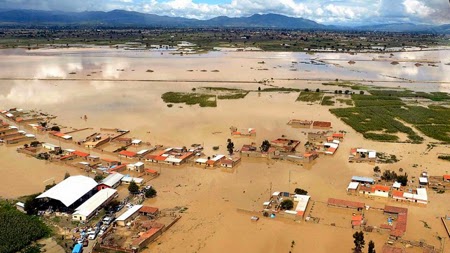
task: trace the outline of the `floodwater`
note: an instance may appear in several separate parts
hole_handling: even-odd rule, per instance
[[[291,128],[285,124],[292,118],[331,121],[335,131],[344,130],[348,133],[334,157],[320,157],[310,169],[286,162],[244,159],[234,173],[190,167],[173,168],[164,166],[161,176],[150,182],[158,191],[158,197],[145,203],[162,208],[190,207],[181,220],[148,248],[153,252],[289,252],[292,240],[297,242],[293,252],[349,252],[352,246],[352,229],[329,226],[334,220],[326,220],[323,224],[297,223],[266,219],[262,219],[256,223],[250,221],[250,215],[236,211],[237,208],[259,210],[271,191],[293,190],[296,186],[308,190],[313,200],[323,202],[332,197],[366,202],[372,206],[383,207],[386,201],[347,196],[346,188],[352,175],[373,176],[373,164],[349,164],[347,160],[350,147],[363,147],[396,155],[401,161],[393,165],[380,165],[381,169],[397,170],[401,168],[410,175],[417,176],[423,169],[434,175],[447,174],[448,164],[436,158],[438,153],[448,152],[449,146],[438,146],[426,154],[427,143],[417,145],[368,141],[330,113],[328,107],[296,102],[296,93],[249,93],[246,98],[237,100],[219,100],[217,108],[203,108],[178,104],[170,108],[160,99],[163,93],[169,91],[190,91],[193,87],[214,86],[256,89],[260,85],[254,81],[274,77],[272,85],[316,89],[330,86],[321,86],[321,80],[348,79],[365,81],[375,85],[412,88],[427,91],[449,91],[448,74],[434,70],[448,68],[438,52],[421,52],[417,57],[424,60],[441,60],[437,67],[421,66],[414,82],[401,82],[389,76],[403,77],[392,69],[403,69],[402,64],[412,69],[417,67],[408,62],[393,66],[389,62],[372,62],[373,55],[357,55],[254,52],[214,52],[200,55],[178,56],[165,54],[105,49],[69,49],[65,50],[12,51],[4,52],[0,67],[0,109],[13,107],[42,110],[58,117],[53,121],[60,125],[78,128],[118,128],[131,130],[129,136],[165,146],[189,146],[194,143],[203,143],[207,155],[225,152],[226,139],[230,138],[230,125],[239,128],[256,128],[257,134],[255,138],[231,137],[237,149],[251,142],[260,143],[266,139],[271,140],[282,136],[306,142],[305,129]],[[0,196],[10,198],[40,192],[51,180],[60,181],[66,171],[75,176],[81,171],[39,161],[17,153],[14,147],[0,146],[0,172],[2,176]],[[430,202],[426,208],[409,205],[407,239],[416,240],[425,239],[428,243],[440,246],[436,235],[445,236],[438,217],[448,209],[444,194],[438,195],[430,192]],[[387,239],[387,234],[370,233],[365,241],[374,240],[378,251]],[[425,220],[433,229],[426,229],[419,220]],[[355,65],[346,64],[349,59],[354,59]],[[379,66],[363,68],[365,63]],[[218,145],[220,151],[213,151],[212,147]],[[80,119],[83,115],[89,116],[87,121]],[[321,238],[321,244],[317,247],[317,238]],[[322,59],[326,64],[316,61]]]

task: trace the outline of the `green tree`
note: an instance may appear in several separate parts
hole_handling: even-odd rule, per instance
[[[292,200],[288,199],[286,199],[282,201],[280,205],[281,209],[285,210],[289,210],[293,208],[294,204]]]
[[[58,126],[52,126],[51,129],[51,131],[55,131],[60,132],[60,127]]]
[[[373,170],[375,173],[378,173],[382,171],[380,169],[379,166],[375,166]]]
[[[156,196],[157,192],[153,187],[150,188],[145,191],[145,197],[148,198],[152,198]]]
[[[262,152],[267,152],[271,146],[270,142],[268,140],[264,140],[262,143],[262,144],[260,148]]]
[[[102,181],[104,178],[104,176],[100,174],[98,176],[97,174],[94,178],[95,181],[98,182]]]
[[[361,253],[363,248],[364,248],[365,242],[364,238],[364,234],[361,230],[360,232],[356,232],[353,234],[355,249],[354,247],[354,252],[357,253]]]
[[[137,194],[139,191],[139,186],[133,181],[131,181],[130,185],[128,187],[129,192],[132,194]]]
[[[309,192],[305,190],[300,188],[297,188],[294,190],[295,194],[302,195],[307,195],[308,193]]]
[[[25,212],[29,215],[36,215],[38,212],[39,202],[36,198],[40,193],[37,194],[29,195],[24,204],[24,208]]]
[[[371,240],[368,245],[368,253],[376,253],[375,248],[375,243]]]
[[[408,175],[405,173],[406,174],[397,176],[396,181],[397,179],[397,182],[401,183],[402,186],[406,186],[408,181]]]

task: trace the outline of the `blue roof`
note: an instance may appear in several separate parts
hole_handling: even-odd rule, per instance
[[[374,183],[374,179],[366,177],[357,176],[353,176],[352,179],[352,181],[365,182],[370,183]]]
[[[72,253],[78,253],[82,252],[83,245],[79,243],[75,245],[73,249]]]

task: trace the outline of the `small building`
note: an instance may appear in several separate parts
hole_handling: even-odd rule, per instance
[[[57,151],[61,150],[61,147],[58,146],[50,143],[43,143],[42,146],[45,150],[46,149],[53,151]]]
[[[88,157],[87,155],[87,161],[91,163],[99,163],[100,161],[100,157],[98,156],[89,155]]]
[[[98,190],[104,189],[107,188],[116,188],[121,184],[121,180],[125,176],[119,173],[114,173],[109,175],[100,182],[98,186]]]
[[[339,146],[339,144],[337,143],[331,142],[327,142],[323,144],[324,149],[324,153],[328,155],[334,155],[334,154],[337,150]]]
[[[428,177],[419,177],[419,185],[425,186],[428,185]]]
[[[142,205],[134,205],[116,219],[116,221],[115,221],[118,226],[127,226],[133,219],[139,215],[139,211],[142,207]]]
[[[71,153],[78,157],[82,158],[86,160],[89,155],[89,154],[84,152],[75,150],[75,151]]]
[[[222,159],[221,164],[222,167],[231,168],[235,167],[239,162],[240,164],[241,158],[239,157],[232,157],[228,158]]]
[[[351,182],[358,182],[364,184],[374,184],[374,179],[368,177],[354,176],[353,176],[351,180],[353,181]]]
[[[141,150],[137,152],[136,153],[138,157],[143,157],[147,155],[155,149],[151,150],[153,149],[144,149],[142,150]]]
[[[199,158],[195,160],[195,164],[198,165],[206,165],[206,164],[208,160],[207,158]]]
[[[448,182],[450,182],[450,175],[443,175],[443,181]]]
[[[141,185],[142,185],[144,181],[144,179],[143,178],[139,178],[128,176],[126,176],[121,179],[121,182],[125,184],[130,184],[133,180],[136,184]]]
[[[314,121],[312,125],[314,127],[312,128],[327,129],[331,128],[331,122],[319,121]]]
[[[15,205],[16,209],[22,212],[25,212],[25,204],[22,202],[17,202]]]
[[[112,159],[102,158],[102,165],[107,167],[109,168],[113,166],[121,164],[119,163],[121,162]]]
[[[137,139],[133,139],[131,142],[132,145],[137,146],[142,144],[142,140]]]
[[[156,217],[159,213],[159,209],[155,207],[146,206],[142,206],[139,210],[139,213],[146,216]]]
[[[296,209],[295,207],[296,216],[303,218],[306,212],[306,210],[308,206],[310,198],[310,196],[305,195],[301,195],[295,194],[294,197],[294,202],[297,202]]]
[[[209,167],[213,167],[219,164],[224,160],[226,159],[225,155],[216,155],[214,156],[206,162],[206,165]]]
[[[295,152],[296,149],[300,142],[299,140],[294,140],[283,138],[279,138],[275,140],[273,140],[270,142],[272,146],[276,148],[277,150],[285,152]]]
[[[116,189],[107,188],[99,191],[81,205],[75,209],[75,211],[72,215],[72,219],[78,221],[86,221],[90,219],[99,209],[107,204],[118,195]]]
[[[55,131],[50,132],[51,135],[58,138],[65,140],[72,140],[72,136],[65,134],[61,132]]]
[[[374,185],[374,190],[372,194],[369,194],[378,197],[389,197],[390,187],[388,186],[378,185]]]
[[[356,192],[358,188],[359,184],[358,182],[350,182],[347,188],[347,192]]]
[[[137,153],[135,152],[124,150],[123,150],[119,152],[119,156],[127,158],[131,158],[129,159],[136,157]]]
[[[394,181],[392,188],[396,189],[400,189],[401,187],[401,183],[400,183],[396,181],[395,183]]]
[[[145,166],[143,162],[137,162],[133,164],[128,164],[127,167],[128,171],[129,170],[140,172],[143,172],[145,168],[143,167]]]

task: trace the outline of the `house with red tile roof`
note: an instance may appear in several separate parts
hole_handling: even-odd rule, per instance
[[[119,152],[119,156],[127,158],[132,158],[136,157],[137,153],[135,152],[124,150],[123,150]]]

